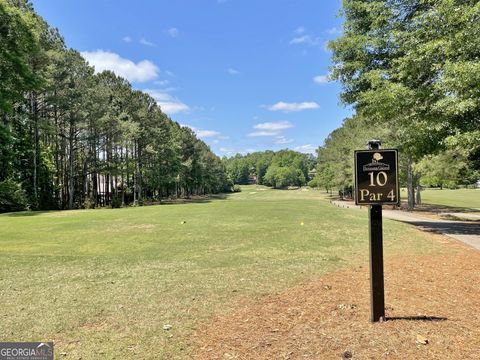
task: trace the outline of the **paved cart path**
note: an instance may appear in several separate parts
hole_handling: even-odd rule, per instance
[[[383,217],[408,223],[420,227],[422,230],[427,231],[437,232],[463,242],[479,250],[480,250],[480,223],[476,222],[471,222],[447,220],[432,219],[421,217],[415,214],[397,210],[391,210],[383,209]],[[338,207],[351,208],[360,208],[360,207],[352,203],[343,201],[332,201],[332,204]],[[361,208],[368,208],[365,205]]]

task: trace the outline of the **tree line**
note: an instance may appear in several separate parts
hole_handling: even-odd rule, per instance
[[[316,160],[312,155],[300,153],[292,150],[282,150],[275,152],[270,150],[262,152],[255,152],[245,155],[238,154],[233,157],[223,159],[227,172],[229,180],[234,184],[248,184],[253,182],[260,185],[264,185],[276,188],[285,188],[289,186],[302,186],[306,184],[310,177],[310,171],[315,168]]]
[[[420,202],[420,185],[454,186],[471,184],[480,178],[480,40],[480,2],[470,0],[344,0],[342,14],[344,18],[343,35],[328,44],[333,53],[330,78],[342,82],[341,101],[355,109],[355,115],[344,121],[342,127],[332,132],[318,151],[318,170],[316,183],[327,188],[352,186],[353,150],[364,148],[366,141],[372,138],[382,138],[385,147],[395,147],[399,149],[401,158],[402,180],[408,190],[408,207],[413,208],[416,202]]]
[[[67,48],[58,30],[50,27],[34,10],[28,0],[0,0],[0,211],[30,209],[66,209],[103,206],[119,207],[123,204],[139,204],[148,200],[218,192],[228,190],[226,171],[223,163],[190,128],[181,126],[165,115],[152,97],[143,92],[133,89],[129,82],[110,71],[95,74],[94,70],[77,51]]]

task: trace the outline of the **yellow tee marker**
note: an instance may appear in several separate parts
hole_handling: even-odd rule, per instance
[[[304,226],[304,222],[303,221],[299,224],[302,226]]]

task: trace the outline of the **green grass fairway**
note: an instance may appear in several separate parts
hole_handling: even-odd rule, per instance
[[[421,192],[422,196],[422,202],[426,204],[431,204],[436,205],[469,209],[476,211],[480,211],[480,189],[458,189],[454,190],[444,189],[426,189]],[[406,191],[402,195],[406,200]]]
[[[329,204],[321,191],[278,191],[252,186],[226,198],[179,205],[164,205],[135,208],[0,214],[0,341],[55,341],[57,358],[74,359],[141,359],[186,358],[191,350],[191,335],[198,324],[232,307],[240,296],[256,297],[281,290],[295,283],[344,266],[367,261],[368,249],[367,215],[365,211],[339,209]],[[384,220],[386,255],[423,253],[442,250],[412,228],[397,222]],[[173,327],[168,331],[162,328],[167,324]]]

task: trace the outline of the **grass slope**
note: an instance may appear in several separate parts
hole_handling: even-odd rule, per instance
[[[431,204],[443,206],[464,208],[473,210],[480,211],[480,189],[459,189],[453,190],[445,189],[441,190],[437,189],[426,189],[421,192],[422,196],[422,201],[427,204]]]
[[[241,296],[257,297],[284,289],[298,282],[355,262],[366,262],[368,251],[367,213],[360,210],[347,211],[331,206],[319,191],[276,191],[252,186],[226,198],[194,203],[108,210],[87,210],[56,212],[36,212],[0,215],[0,341],[55,340],[56,354],[65,353],[68,359],[186,358],[191,350],[189,337],[198,325],[214,315],[229,310]],[[384,220],[385,255],[422,253],[440,250],[414,229],[400,223]],[[173,326],[169,331],[162,329],[166,323]]]

